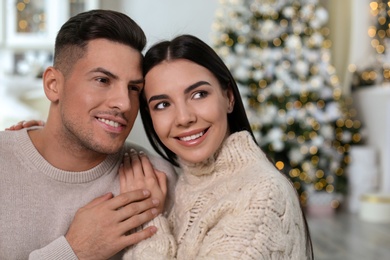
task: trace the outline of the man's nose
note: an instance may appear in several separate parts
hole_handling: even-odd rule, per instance
[[[108,99],[108,104],[110,108],[116,108],[120,110],[121,112],[125,112],[131,109],[131,103],[129,95],[129,91],[127,85],[125,86],[121,86],[116,88],[112,88],[109,95]]]

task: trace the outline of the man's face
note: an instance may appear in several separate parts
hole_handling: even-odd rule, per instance
[[[139,94],[143,86],[143,80],[141,64],[141,56],[139,52],[129,46],[102,39],[98,39],[89,42],[86,54],[74,64],[71,73],[64,79],[64,83],[58,94],[58,107],[63,126],[60,132],[62,141],[76,149],[89,150],[103,154],[109,154],[116,153],[124,143],[133,126],[139,107]]]

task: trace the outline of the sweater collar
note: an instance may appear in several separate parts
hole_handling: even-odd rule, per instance
[[[257,159],[260,155],[265,156],[257,145],[248,131],[243,131],[234,133],[227,137],[218,151],[212,156],[203,162],[197,163],[190,163],[179,159],[180,166],[184,173],[188,178],[192,178],[189,176],[205,177],[215,172],[214,177],[221,175],[226,176],[227,173],[233,173],[236,169],[240,169],[249,162]]]
[[[33,128],[28,128],[20,130],[16,133],[15,137],[19,146],[18,154],[19,153],[18,157],[26,163],[30,165],[29,167],[33,167],[50,178],[54,179],[60,182],[71,183],[85,183],[93,181],[110,172],[114,167],[119,166],[120,161],[117,157],[124,152],[122,150],[116,154],[108,155],[106,159],[102,162],[90,170],[79,172],[64,171],[53,166],[40,154],[31,141],[30,137],[28,135],[27,131]]]

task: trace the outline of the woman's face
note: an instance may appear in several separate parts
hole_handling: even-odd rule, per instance
[[[194,163],[201,162],[213,155],[220,146],[228,134],[228,128],[227,115],[233,103],[233,96],[232,91],[228,91],[222,90],[217,78],[207,69],[193,62],[183,59],[160,63],[150,70],[145,77],[145,95],[155,131],[163,144],[183,160]]]

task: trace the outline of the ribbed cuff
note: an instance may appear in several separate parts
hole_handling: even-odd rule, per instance
[[[29,260],[50,260],[54,259],[59,260],[78,260],[78,258],[74,252],[64,236],[63,235],[46,246],[40,249],[33,251],[29,256]]]

